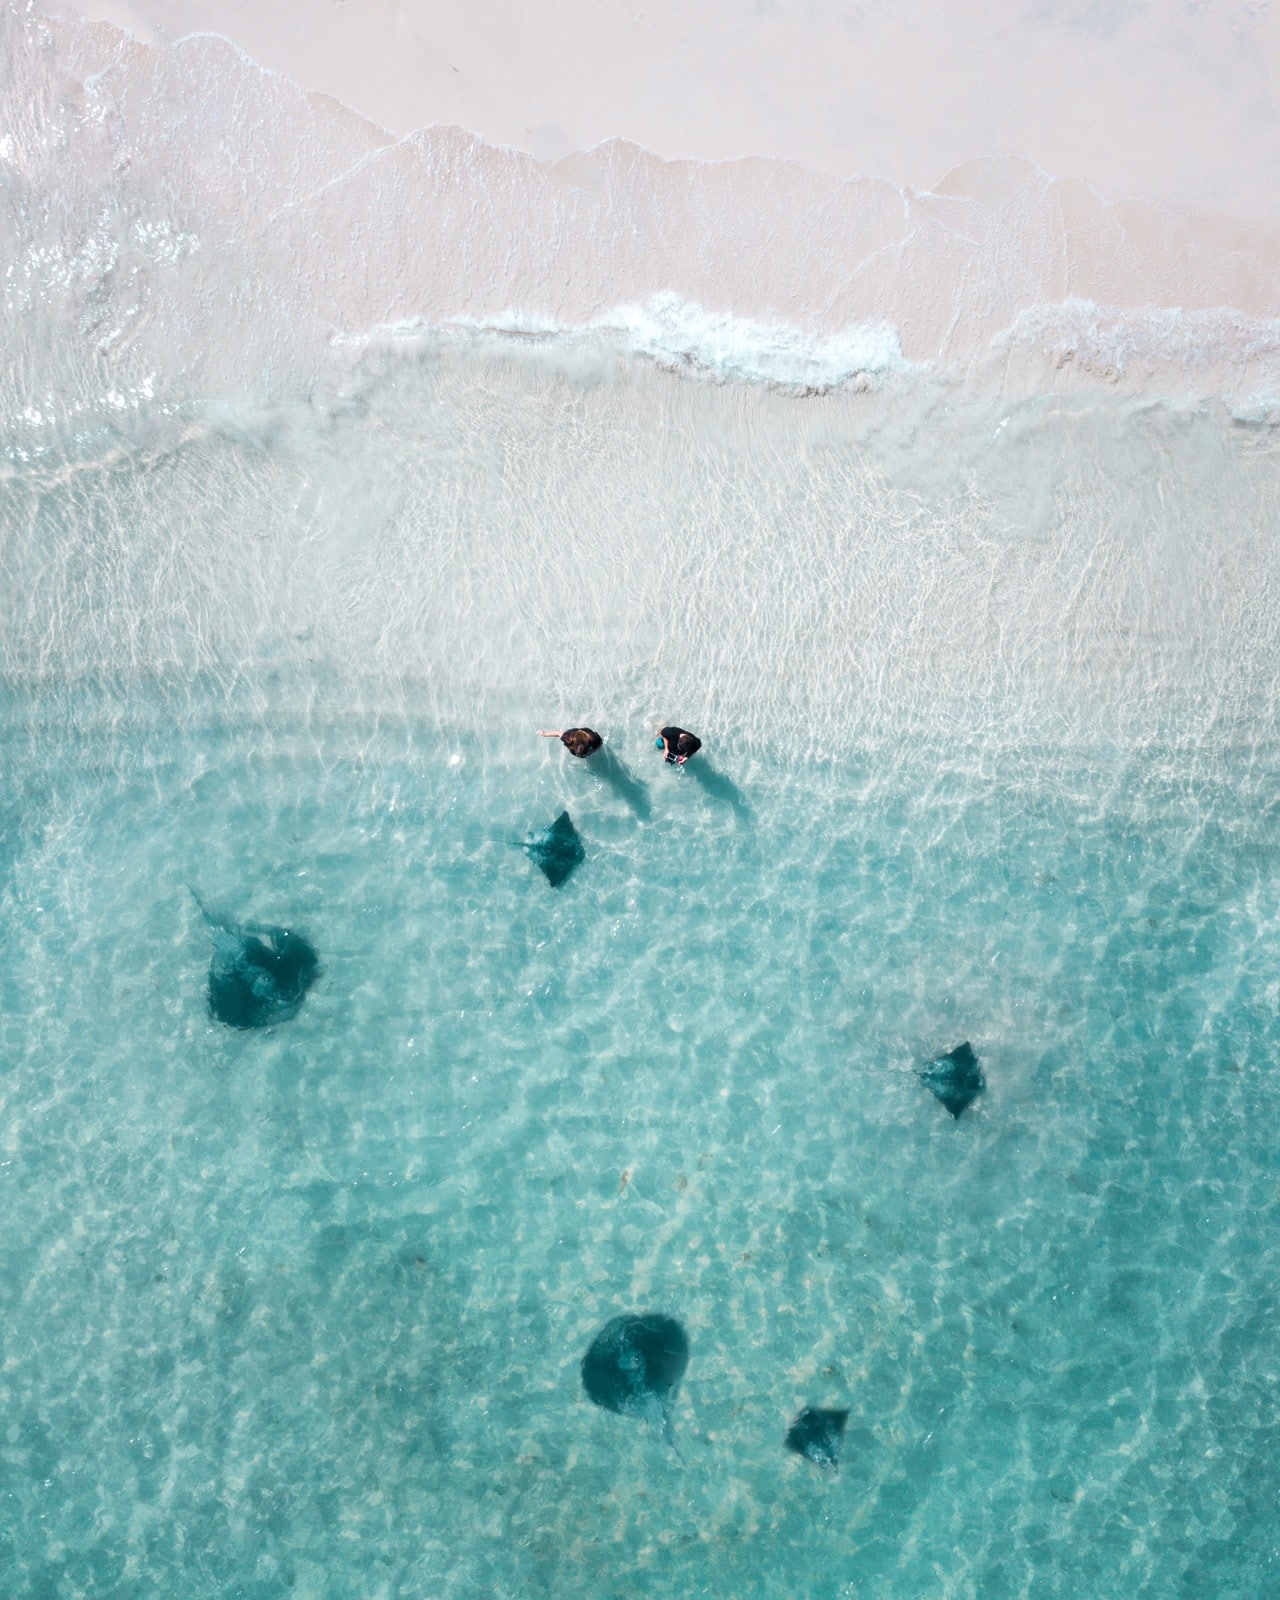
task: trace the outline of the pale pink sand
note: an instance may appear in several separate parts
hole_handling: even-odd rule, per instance
[[[72,11],[125,25],[143,40],[169,40],[203,29],[225,34],[264,65],[339,99],[397,136],[431,125],[457,125],[486,139],[553,160],[617,136],[667,157],[719,160],[756,156],[792,160],[832,177],[884,177],[899,187],[932,188],[952,167],[977,157],[1023,157],[1056,176],[1082,178],[1112,196],[1128,194],[1263,222],[1280,222],[1280,9],[1260,0],[760,0],[322,0],[64,0]]]
[[[992,31],[989,55],[936,5],[866,6],[867,23],[838,40],[829,21],[781,32],[764,7],[765,20],[690,24],[682,47],[671,9],[651,11],[649,33],[614,4],[567,0],[541,6],[536,29],[517,5],[489,6],[483,28],[450,3],[240,6],[237,0],[136,0],[132,23],[151,45],[104,23],[51,23],[52,56],[132,177],[173,198],[176,223],[212,244],[192,268],[287,287],[292,327],[313,339],[363,335],[385,324],[537,316],[581,323],[670,291],[701,308],[830,334],[858,323],[891,323],[908,359],[946,364],[988,387],[1105,385],[1276,400],[1280,378],[1280,227],[1263,217],[1279,167],[1254,153],[1276,135],[1277,111],[1250,100],[1277,32],[1266,13],[1208,2],[1173,26],[1151,20],[1175,7],[1116,7],[1114,32],[1033,20],[1031,9],[980,7]],[[530,121],[559,103],[563,121],[545,159],[441,124],[399,139],[295,80],[322,85],[375,112],[379,124],[464,117],[488,137],[549,146]],[[1196,213],[1163,200],[1107,198],[1135,186],[1202,199],[1221,181],[1221,214]],[[193,23],[233,25],[243,45],[293,76],[271,75],[218,35],[161,40]],[[940,79],[902,77],[941,50],[951,38],[957,58]],[[457,85],[448,96],[438,66],[414,78],[429,38]],[[864,82],[881,119],[849,88],[845,117],[834,115],[838,83]],[[1015,143],[1068,176],[1016,155],[981,156],[982,149]],[[620,139],[572,150],[611,130],[632,131],[659,153]],[[700,157],[739,152],[739,160],[669,159],[684,144]],[[902,180],[928,164],[931,186],[919,191]],[[877,149],[894,177],[852,175],[878,164]],[[1238,8],[1246,33],[1234,34],[1224,19]],[[959,94],[953,127],[941,111]]]

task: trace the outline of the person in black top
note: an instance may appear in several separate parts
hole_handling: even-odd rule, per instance
[[[598,733],[588,728],[572,728],[562,731],[538,730],[539,736],[559,738],[572,755],[581,758],[591,755],[602,747],[603,739]]]
[[[687,760],[701,748],[701,740],[690,732],[673,726],[660,729],[656,745],[664,751],[664,759],[667,763],[683,766]]]

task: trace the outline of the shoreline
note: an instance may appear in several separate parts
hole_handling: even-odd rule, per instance
[[[116,394],[197,369],[204,393],[235,393],[265,376],[272,395],[309,383],[341,344],[385,338],[389,330],[468,323],[582,330],[623,320],[661,323],[675,304],[677,328],[659,329],[659,349],[673,335],[677,363],[766,334],[779,349],[800,344],[799,371],[813,368],[815,347],[870,345],[873,356],[852,375],[888,365],[923,366],[972,390],[1020,395],[1066,389],[1218,399],[1268,418],[1280,402],[1280,227],[1108,195],[1080,178],[1057,178],[1025,158],[984,158],[955,165],[926,192],[878,178],[830,178],[792,161],[748,156],[714,162],[668,158],[620,138],[550,160],[440,125],[396,139],[321,92],[307,90],[220,36],[189,36],[176,45],[144,43],[108,23],[45,19],[32,12],[21,40],[47,97],[45,116],[15,162],[34,194],[71,195],[80,215],[146,218],[94,245],[67,275],[68,311],[116,325],[99,348],[121,362]],[[48,257],[37,237],[30,259]]]
[[[988,0],[960,14],[941,0],[880,0],[818,12],[797,0],[691,17],[679,0],[648,0],[643,10],[590,0],[550,0],[535,10],[514,0],[492,0],[480,11],[461,0],[363,0],[359,8],[302,0],[45,0],[46,13],[114,24],[145,45],[166,45],[199,33],[222,36],[264,67],[329,97],[395,138],[453,125],[489,143],[555,163],[618,139],[672,160],[719,162],[754,157],[840,180],[874,175],[904,191],[934,192],[950,172],[972,161],[1022,159],[1061,179],[1072,177],[1117,198],[1136,198],[1275,226],[1280,220],[1272,174],[1280,164],[1280,105],[1269,90],[1280,67],[1280,15],[1214,0],[1174,18],[1140,8],[1057,5],[1032,10],[1014,0]]]

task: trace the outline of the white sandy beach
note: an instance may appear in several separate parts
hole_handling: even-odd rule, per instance
[[[657,0],[638,6],[615,0],[499,0],[476,6],[461,0],[266,0],[78,0],[68,9],[126,27],[145,42],[171,41],[193,32],[220,32],[265,66],[335,97],[398,137],[434,125],[457,125],[485,139],[553,160],[619,137],[666,157],[721,161],[752,155],[796,162],[830,177],[883,177],[899,187],[930,189],[952,168],[975,157],[1019,156],[1055,175],[1083,179],[1112,196],[1133,195],[1260,222],[1277,221],[1276,171],[1280,169],[1280,16],[1265,5],[1212,0],[1200,4],[998,0],[958,6],[938,0],[871,0],[863,4],[777,0],[751,7]]]
[[[938,2],[815,9],[790,1],[742,17],[732,8],[690,13],[665,2],[641,12],[571,0],[544,7],[403,3],[245,5],[239,0],[81,0],[82,21],[60,7],[48,35],[68,95],[90,94],[121,159],[182,200],[194,234],[240,240],[259,230],[254,266],[299,294],[318,339],[467,316],[508,326],[594,322],[666,294],[713,314],[788,325],[811,337],[863,326],[894,329],[904,358],[955,367],[987,387],[1094,386],[1223,394],[1236,405],[1271,405],[1280,379],[1280,230],[1273,173],[1280,168],[1280,105],[1268,91],[1280,58],[1280,20],[1263,7],[985,4],[958,17]]]

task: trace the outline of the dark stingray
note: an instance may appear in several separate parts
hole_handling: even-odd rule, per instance
[[[785,1437],[786,1447],[819,1466],[838,1473],[841,1447],[849,1410],[805,1408],[795,1417]]]
[[[240,925],[215,917],[196,899],[212,929],[213,951],[209,974],[209,1005],[212,1016],[229,1026],[246,1030],[288,1020],[295,1016],[319,972],[318,954],[306,938],[290,929],[252,924]]]
[[[956,1119],[985,1087],[985,1081],[970,1043],[966,1041],[946,1055],[929,1061],[920,1072],[921,1079]]]
[[[617,1315],[594,1338],[581,1364],[583,1386],[589,1398],[600,1407],[621,1415],[638,1417],[654,1425],[678,1454],[669,1416],[689,1359],[688,1338],[679,1321],[658,1312],[636,1315]]]
[[[530,857],[545,875],[552,887],[560,887],[585,858],[585,852],[577,831],[567,811],[563,811],[548,828],[529,835],[524,846]]]

